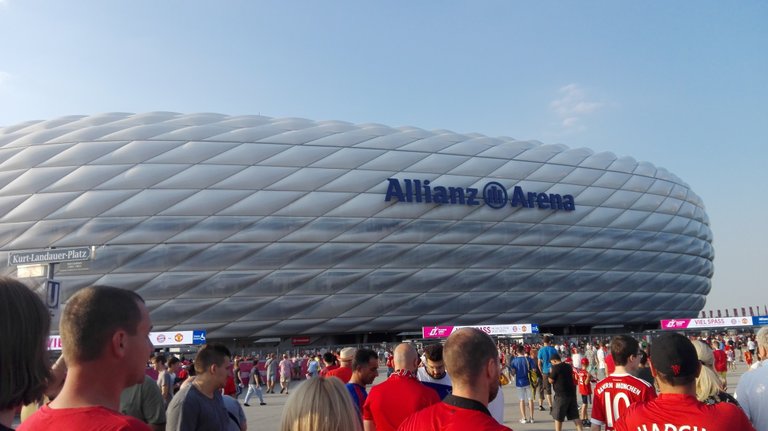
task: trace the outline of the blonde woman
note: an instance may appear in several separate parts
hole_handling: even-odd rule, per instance
[[[281,431],[362,431],[362,426],[351,400],[348,390],[340,380],[333,377],[329,378],[319,377],[303,381],[292,393],[287,400],[282,416]]]
[[[692,341],[696,350],[698,358],[702,365],[700,374],[696,379],[696,396],[698,400],[708,404],[715,404],[721,402],[727,402],[739,405],[735,398],[723,390],[722,382],[718,374],[714,370],[714,356],[710,347],[705,343],[699,340]]]

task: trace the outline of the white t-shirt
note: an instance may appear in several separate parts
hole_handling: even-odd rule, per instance
[[[582,356],[581,354],[577,352],[578,353],[574,353],[571,355],[572,363],[573,368],[577,370],[581,368],[581,364]]]
[[[605,353],[604,349],[598,349],[597,354],[598,364],[598,368],[601,369],[605,369],[606,367],[605,357]]]
[[[497,396],[489,403],[488,408],[489,411],[495,420],[500,424],[504,424],[504,396],[503,391],[500,386]]]
[[[768,411],[765,407],[768,403],[768,391],[765,391],[765,387],[768,382],[768,361],[761,361],[755,369],[743,374],[736,388],[734,396],[738,401],[740,406],[758,431],[768,431]]]

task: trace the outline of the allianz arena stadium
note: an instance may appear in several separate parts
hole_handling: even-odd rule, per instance
[[[156,112],[140,114],[115,113],[34,121],[0,128],[0,273],[11,277],[19,274],[9,258],[13,252],[91,246],[93,257],[79,266],[58,268],[54,277],[62,283],[62,304],[75,290],[94,283],[130,288],[146,299],[156,331],[207,330],[209,338],[281,337],[303,335],[399,333],[431,325],[501,324],[527,322],[552,330],[599,325],[642,326],[669,317],[695,317],[704,305],[713,272],[712,234],[702,200],[681,180],[664,169],[628,157],[507,138],[415,128],[304,119]],[[44,275],[24,281],[40,287]]]

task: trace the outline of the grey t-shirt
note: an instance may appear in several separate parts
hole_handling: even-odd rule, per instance
[[[269,359],[268,359],[265,365],[267,370],[267,375],[276,375],[277,363],[276,359],[271,358]]]
[[[127,388],[122,391],[120,399],[120,413],[134,417],[148,424],[160,425],[166,423],[165,404],[160,391],[155,381],[150,377],[145,375],[144,382]]]
[[[172,399],[167,410],[167,421],[166,430],[172,431],[215,430],[228,430],[230,420],[220,391],[215,391],[213,400],[200,392],[194,384],[190,384],[180,390]]]
[[[246,424],[246,417],[244,412],[239,402],[232,397],[225,394],[222,398],[225,406],[229,414],[229,426],[226,431],[241,431],[242,427]]]
[[[157,385],[160,389],[162,394],[162,387],[167,385],[168,389],[168,396],[165,400],[167,404],[173,396],[173,379],[171,375],[168,371],[161,371],[158,375],[157,381]]]

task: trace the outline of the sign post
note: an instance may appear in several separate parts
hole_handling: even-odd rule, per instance
[[[69,248],[54,248],[38,250],[33,250],[17,252],[10,252],[8,256],[8,266],[23,266],[47,264],[48,268],[47,279],[44,286],[45,294],[45,301],[50,310],[52,319],[58,309],[60,296],[61,283],[54,279],[55,271],[55,265],[58,263],[83,261],[92,259],[93,255],[94,247],[73,247]]]
[[[59,305],[60,289],[61,283],[48,278],[46,282],[46,304],[49,308],[53,309],[57,309]]]

